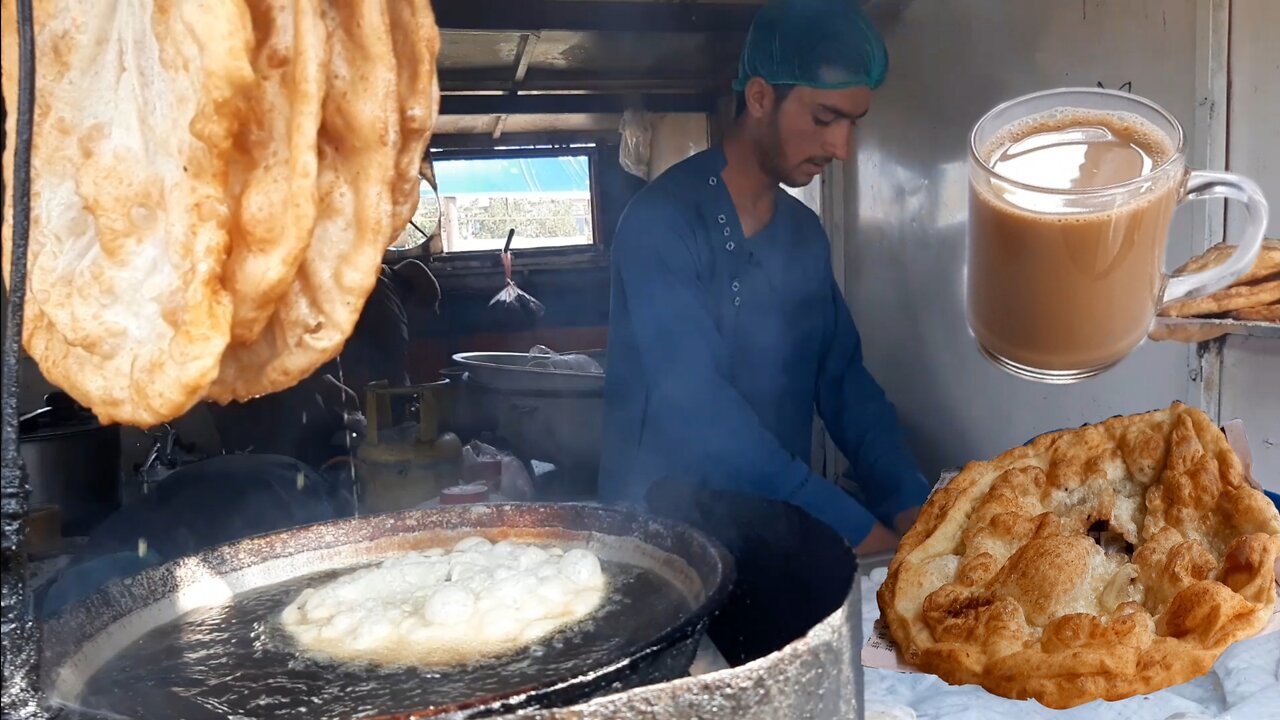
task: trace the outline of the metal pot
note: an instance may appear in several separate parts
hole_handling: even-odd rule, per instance
[[[83,535],[120,507],[120,431],[118,426],[104,426],[86,409],[80,406],[64,393],[56,392],[45,396],[45,406],[20,418],[20,452],[29,474],[32,493],[30,505],[51,505],[61,508],[63,535]]]
[[[542,358],[525,353],[492,352],[457,353],[453,357],[454,361],[464,368],[473,380],[482,385],[505,391],[523,392],[532,391],[573,391],[603,395],[606,374],[544,368],[534,364]],[[572,353],[588,356],[596,361],[607,373],[607,356],[604,350],[588,350]]]
[[[739,720],[743,718],[781,718],[811,720],[852,720],[861,717],[863,675],[858,652],[861,645],[861,590],[854,582],[843,605],[820,622],[810,632],[781,649],[749,663],[712,672],[639,687],[565,707],[526,710],[500,716],[494,720],[659,720]]]
[[[559,468],[562,486],[554,495],[571,498],[596,496],[600,457],[605,374],[556,370],[529,366],[537,358],[524,353],[495,353],[460,353],[453,358],[466,371],[463,384],[469,401],[477,407],[499,436],[509,442],[517,456],[551,463]],[[595,360],[607,371],[607,357],[603,350],[581,352]]]
[[[469,392],[496,417],[496,433],[509,442],[517,456],[556,464],[566,479],[566,490],[577,496],[595,497],[601,455],[603,404],[603,397],[600,391],[566,389],[524,390],[505,389],[484,385],[468,377]]]
[[[466,380],[467,371],[464,367],[456,366],[441,370],[440,374],[446,381],[444,396],[444,407],[441,419],[442,427],[455,433],[466,442],[477,438],[485,431],[492,431],[496,426],[496,420],[479,401],[470,390]]]
[[[858,656],[862,634],[862,596],[857,557],[838,535],[792,506],[725,494],[708,495],[666,495],[651,509],[660,515],[682,510],[693,526],[723,542],[735,555],[735,584],[720,612],[711,621],[707,636],[733,666],[709,673],[640,687],[566,707],[532,709],[502,716],[500,720],[692,720],[738,720],[742,718],[783,718],[801,720],[852,720],[860,716],[862,672]],[[751,528],[758,528],[761,545],[752,551],[748,537],[756,534]],[[775,543],[774,552],[761,553]],[[767,586],[774,571],[775,584]],[[796,576],[811,575],[810,582]]]

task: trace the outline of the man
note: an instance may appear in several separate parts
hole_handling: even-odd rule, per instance
[[[911,523],[929,488],[907,448],[892,405],[864,367],[858,333],[831,270],[829,242],[817,216],[778,186],[807,186],[832,160],[848,158],[855,123],[866,114],[888,67],[883,40],[852,0],[771,0],[755,17],[740,64],[738,116],[722,145],[688,159],[660,176],[636,196],[621,219],[613,249],[613,277],[601,490],[606,499],[688,508],[699,497],[750,497],[785,502],[824,522],[861,553],[890,548]],[[849,462],[866,506],[808,469],[814,408]],[[741,522],[769,522],[754,514]],[[722,501],[702,501],[711,509]]]
[[[846,600],[856,568],[849,546],[866,553],[891,548],[912,521],[929,488],[907,449],[893,408],[863,365],[859,337],[832,272],[828,240],[817,216],[778,186],[807,186],[831,160],[848,158],[855,122],[866,114],[888,67],[883,41],[852,0],[770,0],[755,17],[740,64],[738,118],[723,144],[671,168],[638,194],[622,217],[614,242],[609,350],[600,487],[604,500],[645,504],[649,510],[691,523],[718,538],[735,558],[736,577],[731,596],[709,626],[709,634],[725,658],[737,665],[773,652],[802,635]],[[814,408],[847,458],[865,505],[808,469]]]

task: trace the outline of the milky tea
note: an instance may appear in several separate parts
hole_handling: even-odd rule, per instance
[[[974,147],[987,172],[974,171],[971,177],[967,281],[969,324],[982,348],[1003,363],[1051,372],[1093,372],[1116,363],[1141,342],[1148,331],[1161,291],[1165,242],[1175,206],[1180,201],[1182,162],[1165,164],[1179,152],[1171,138],[1147,120],[1132,113],[1063,108],[1023,118],[997,131],[983,147]],[[1146,176],[1150,180],[1127,192],[1073,193],[1117,186]]]

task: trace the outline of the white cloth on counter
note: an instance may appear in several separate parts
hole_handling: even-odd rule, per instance
[[[1072,720],[1280,720],[1280,635],[1273,634],[1236,643],[1225,651],[1209,673],[1182,684],[1154,693],[1115,702],[1096,701],[1067,710],[1053,710],[1030,701],[1018,701],[997,697],[976,686],[951,686],[932,674],[902,673],[864,667],[865,704],[867,720],[1026,720],[1033,718]],[[886,577],[887,568],[877,568],[860,577],[862,605],[862,638],[869,637],[879,612],[874,595]]]

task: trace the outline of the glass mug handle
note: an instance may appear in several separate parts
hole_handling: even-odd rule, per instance
[[[1194,170],[1188,175],[1180,202],[1219,197],[1240,202],[1245,205],[1247,219],[1242,237],[1235,251],[1220,265],[1201,271],[1168,276],[1161,304],[1208,294],[1226,287],[1245,273],[1252,267],[1259,254],[1268,222],[1269,212],[1268,205],[1258,185],[1247,177],[1225,172]]]

